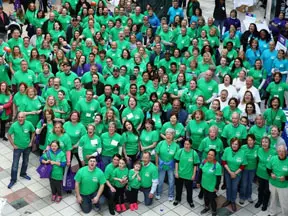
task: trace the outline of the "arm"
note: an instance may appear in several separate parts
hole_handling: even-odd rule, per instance
[[[158,142],[153,142],[151,145],[144,147],[143,148],[141,144],[142,151],[149,149],[152,149],[156,147],[157,143]]]
[[[13,98],[11,94],[9,100],[9,101],[3,105],[3,108],[6,109],[10,108],[12,104]]]
[[[213,93],[211,98],[210,98],[205,102],[208,104],[212,102],[217,96],[217,93]]]
[[[10,143],[14,149],[18,149],[18,148],[15,144],[10,134],[8,133],[7,137]]]
[[[113,187],[109,181],[110,180],[106,180],[106,185],[110,188],[111,192],[116,192],[115,188]]]
[[[177,160],[175,160],[175,178],[179,178],[178,169],[179,171],[179,161]]]
[[[35,132],[32,132],[29,146],[30,148],[32,146],[32,142],[34,142],[35,134]]]
[[[92,202],[95,204],[96,202],[97,204],[104,190],[104,184],[103,184],[101,185],[100,186],[98,190],[97,195],[93,198]]]
[[[155,192],[157,188],[158,183],[158,179],[153,179],[152,182],[151,191],[150,189],[150,194],[152,194],[152,196]]]
[[[76,181],[75,184],[75,190],[77,202],[80,204],[82,203],[82,198],[80,194],[80,191],[79,182]]]

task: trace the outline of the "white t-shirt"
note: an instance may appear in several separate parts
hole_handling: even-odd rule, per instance
[[[233,85],[229,85],[227,88],[224,84],[225,83],[223,83],[219,85],[218,89],[219,89],[218,93],[219,97],[221,95],[221,91],[225,89],[226,90],[228,91],[228,100],[233,97],[238,98],[238,94],[236,89]]]

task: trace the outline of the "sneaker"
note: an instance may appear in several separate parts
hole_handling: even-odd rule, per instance
[[[56,195],[52,195],[51,200],[53,203],[56,199]]]
[[[243,205],[245,202],[243,199],[240,199],[239,202],[239,204]]]
[[[208,212],[210,209],[206,207],[200,212],[200,214],[204,214]]]
[[[129,206],[131,211],[134,211],[135,210],[134,206],[134,202],[133,204],[129,204],[131,205]]]
[[[11,189],[14,185],[16,182],[14,181],[10,181],[9,185],[8,186],[9,189]]]
[[[62,199],[62,196],[57,196],[56,201],[55,199],[56,203],[60,203]]]
[[[169,202],[172,202],[174,199],[174,197],[168,197]]]
[[[20,177],[25,178],[27,180],[31,180],[31,176],[30,178],[27,174],[25,175],[20,175]]]
[[[160,198],[160,195],[157,195],[155,196],[156,200],[160,200],[161,196]]]
[[[122,211],[126,211],[127,210],[125,204],[121,204],[121,209]]]
[[[134,209],[137,210],[138,210],[138,203],[134,203]]]
[[[252,198],[249,198],[247,199],[249,203],[253,203],[254,201],[253,202]]]
[[[120,204],[116,204],[115,209],[117,212],[121,212],[121,205]]]
[[[176,199],[173,203],[174,206],[177,206],[179,203]]]
[[[8,141],[8,140],[5,136],[1,139],[3,139],[3,141]]]

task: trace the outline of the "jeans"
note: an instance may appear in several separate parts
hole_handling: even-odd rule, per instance
[[[19,162],[21,155],[22,154],[23,154],[22,167],[21,166],[20,176],[24,176],[28,174],[26,173],[29,161],[29,155],[31,151],[31,147],[29,147],[25,149],[14,149],[13,154],[13,160],[11,172],[11,181],[17,182],[17,177]]]
[[[242,174],[240,190],[240,199],[244,200],[251,199],[252,192],[252,188],[253,180],[256,172],[255,168],[254,170],[243,170]]]
[[[149,198],[150,190],[151,192],[151,187],[149,188],[141,188],[140,190],[143,192],[144,196],[144,202],[145,206],[150,206],[153,202],[153,198]]]
[[[193,187],[193,181],[191,180],[184,179],[179,177],[177,180],[177,178],[175,179],[176,185],[176,200],[180,202],[181,200],[182,192],[183,188],[183,184],[185,185],[186,189],[186,194],[187,198],[186,198],[188,203],[193,203],[193,190],[192,185]]]
[[[216,20],[215,19],[214,24],[217,28],[219,25],[220,29],[220,38],[222,41],[222,33],[225,21],[226,20]]]
[[[102,156],[101,155],[104,166],[105,167],[112,162],[112,157],[108,156]]]
[[[239,183],[241,178],[241,174],[239,174],[235,177],[237,178],[232,179],[229,173],[225,170],[226,187],[226,199],[231,202],[235,202],[235,201],[237,197],[237,192]]]
[[[163,186],[164,181],[166,172],[167,172],[168,178],[169,188],[168,193],[168,197],[174,197],[174,180],[175,182],[174,175],[174,170],[171,169],[166,171],[164,170],[159,169],[159,183],[157,187],[156,193],[157,195],[161,195],[162,194]]]
[[[81,193],[82,200],[82,204],[81,202],[80,206],[83,212],[87,214],[88,213],[92,210],[93,202],[92,204],[92,199],[96,196],[98,191],[95,191],[95,192],[89,195],[82,195]],[[102,198],[101,196],[98,202],[99,203],[94,204],[96,208],[100,208],[100,204],[104,203]]]
[[[268,205],[268,203],[270,198],[269,181],[265,179],[258,177],[258,184],[259,182],[258,191],[258,202],[262,204],[267,207]]]
[[[107,200],[109,209],[114,210],[114,202],[115,192],[112,192],[108,186],[106,185],[105,185],[103,194]]]

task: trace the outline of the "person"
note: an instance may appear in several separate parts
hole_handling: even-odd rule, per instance
[[[21,169],[20,173],[20,177],[25,178],[23,179],[31,180],[31,177],[27,175],[27,171],[29,160],[29,156],[31,149],[32,143],[34,139],[35,135],[35,129],[31,122],[26,120],[26,116],[23,112],[19,112],[17,119],[17,121],[12,124],[8,131],[8,139],[13,148],[13,159],[11,171],[11,179],[9,184],[8,187],[10,189],[13,187],[17,180],[18,169],[19,161],[22,154],[23,156],[23,160]],[[12,135],[14,136],[12,139]]]
[[[249,203],[253,203],[252,194],[252,186],[254,178],[256,173],[257,161],[257,154],[259,147],[258,145],[255,145],[256,139],[254,134],[248,134],[247,137],[247,145],[242,145],[241,148],[245,153],[247,161],[247,165],[246,165],[244,170],[243,170],[241,179],[240,188],[240,198],[239,202],[242,206],[244,203],[247,199]]]
[[[269,208],[270,216],[275,215],[276,215],[277,209],[278,199],[280,205],[282,214],[284,215],[288,215],[288,209],[287,202],[286,202],[288,198],[288,169],[287,146],[285,145],[279,145],[277,148],[277,155],[273,156],[270,161],[266,164],[267,171],[269,175],[269,187],[271,194],[270,204]]]
[[[192,146],[192,140],[185,140],[184,144],[184,148],[178,150],[174,157],[175,161],[175,173],[176,193],[176,197],[174,202],[173,203],[174,206],[177,206],[181,201],[183,185],[184,184],[186,188],[187,201],[190,207],[193,208],[195,207],[193,200],[193,190],[192,185],[193,187],[193,181],[195,180],[197,168],[200,162],[197,152],[191,148]]]
[[[62,199],[62,184],[64,169],[65,166],[66,168],[66,159],[65,155],[61,149],[60,150],[60,145],[59,141],[53,141],[50,145],[50,150],[49,150],[43,154],[40,158],[40,162],[43,164],[48,164],[52,165],[51,177],[49,178],[52,195],[51,200],[52,202],[56,201],[56,203],[59,203]]]
[[[261,141],[262,137],[267,136],[268,134],[266,130],[265,120],[264,119],[263,115],[259,114],[257,114],[255,120],[255,125],[254,125],[249,129],[248,134],[254,134],[255,138],[255,144],[259,146],[261,146]]]
[[[210,209],[210,205],[211,206],[212,212],[212,216],[216,216],[217,214],[216,212],[217,206],[215,198],[216,198],[216,193],[219,189],[222,173],[222,168],[218,161],[217,163],[216,157],[215,159],[217,153],[214,149],[210,149],[208,152],[207,157],[205,160],[204,159],[200,165],[200,167],[197,182],[197,187],[200,187],[200,183],[204,193],[204,200],[205,206],[203,210],[199,213],[203,214],[207,213]]]
[[[8,141],[8,140],[5,135],[5,125],[7,121],[8,121],[12,111],[12,101],[13,97],[10,92],[8,86],[6,82],[1,82],[0,85],[0,118],[1,122],[0,123],[1,127],[0,132],[0,138],[4,139],[2,140],[4,141]]]
[[[151,156],[150,152],[144,152],[142,156],[142,167],[140,171],[141,185],[140,190],[143,192],[144,196],[144,202],[145,206],[149,206],[152,205],[154,194],[156,191],[158,183],[158,170],[156,166],[152,163],[151,162]]]
[[[0,38],[4,40],[5,42],[7,39],[7,31],[6,26],[8,26],[10,22],[10,20],[8,16],[5,12],[2,5],[0,7],[0,18],[1,16],[0,23]]]
[[[213,79],[214,73],[213,71],[209,69],[209,70],[205,72],[205,77],[201,78],[197,81],[198,88],[203,92],[203,95],[205,99],[205,103],[208,104],[209,104],[217,97],[218,91],[218,83]]]
[[[186,125],[186,121],[188,116],[188,114],[186,110],[182,108],[181,101],[178,99],[174,99],[172,104],[172,108],[168,110],[166,114],[166,118],[169,119],[171,115],[172,112],[176,114],[178,117],[178,121],[184,126]]]
[[[173,0],[172,5],[172,7],[170,7],[167,14],[169,17],[169,24],[172,24],[174,22],[175,16],[180,16],[181,19],[185,18],[184,17],[184,13],[182,8],[178,7],[179,6],[178,4],[178,0]]]
[[[128,175],[128,187],[126,191],[126,195],[129,203],[130,203],[130,209],[131,211],[138,210],[138,193],[141,183],[140,171],[141,169],[141,163],[138,161],[136,161],[133,166],[134,166],[133,169],[130,169]]]
[[[102,194],[104,190],[104,186],[106,182],[106,179],[101,169],[96,166],[97,162],[96,157],[92,156],[91,156],[88,161],[88,166],[83,167],[79,169],[74,178],[75,180],[75,191],[76,195],[77,203],[79,203],[82,211],[87,214],[87,213],[91,212],[93,205],[94,204],[96,208],[99,208],[99,201]]]
[[[220,27],[220,38],[222,41],[222,34],[225,21],[227,18],[226,11],[225,0],[215,0],[215,5],[214,9],[213,16],[215,20],[214,19],[214,24],[217,28]]]
[[[224,153],[222,159],[222,164],[224,167],[224,174],[226,182],[226,202],[223,203],[222,207],[225,207],[231,204],[232,209],[233,213],[237,211],[235,200],[236,202],[237,192],[237,191],[239,184],[241,178],[242,172],[247,164],[246,156],[244,151],[241,148],[241,140],[235,137],[230,140],[230,143],[231,147],[229,147],[225,148]]]
[[[165,132],[165,137],[166,139],[158,143],[155,150],[156,154],[155,157],[155,163],[159,170],[159,183],[157,189],[155,198],[159,201],[161,194],[162,196],[163,185],[166,173],[167,171],[169,185],[168,196],[168,200],[173,202],[174,198],[174,172],[175,166],[174,157],[177,152],[179,148],[179,145],[174,141],[175,131],[175,130],[171,128],[167,128]]]
[[[126,207],[124,201],[124,196],[125,188],[128,182],[128,168],[126,167],[126,163],[125,159],[121,158],[119,161],[119,165],[113,171],[112,176],[114,183],[115,188],[116,190],[114,199],[116,204],[115,208],[117,212],[121,212],[126,211]]]
[[[250,91],[252,94],[254,98],[256,104],[257,103],[261,103],[261,99],[260,96],[259,91],[254,85],[254,81],[253,77],[247,77],[245,81],[246,85],[242,86],[238,93],[238,99],[239,97],[240,101],[242,101],[244,97],[246,91]]]

